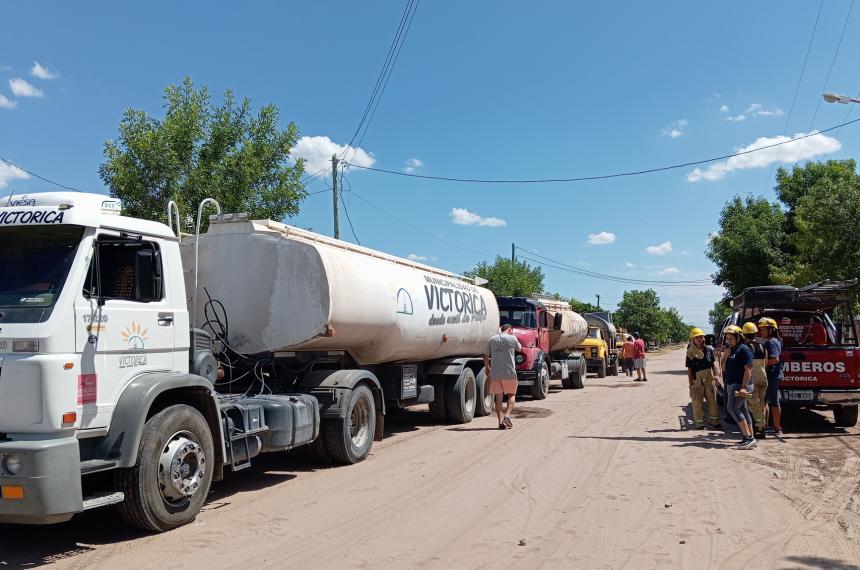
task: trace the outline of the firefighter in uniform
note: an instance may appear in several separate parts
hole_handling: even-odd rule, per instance
[[[715,430],[720,427],[719,411],[716,398],[715,384],[716,362],[716,356],[713,348],[705,344],[704,332],[698,328],[692,328],[690,336],[690,343],[687,350],[686,363],[694,421],[697,429],[706,429],[710,427]],[[705,419],[705,404],[707,404],[707,426]]]
[[[742,329],[748,345],[752,349],[754,357],[752,372],[753,390],[749,403],[749,407],[753,420],[757,437],[764,437],[764,429],[766,425],[766,398],[768,381],[766,372],[767,358],[767,352],[763,344],[755,339],[759,328],[752,322],[748,322],[743,325]]]

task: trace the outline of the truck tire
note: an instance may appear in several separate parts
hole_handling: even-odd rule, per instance
[[[215,466],[214,444],[208,423],[199,411],[187,405],[172,405],[152,416],[144,426],[135,466],[119,470],[115,473],[117,489],[125,494],[125,500],[119,504],[119,511],[128,524],[148,531],[165,532],[186,524],[194,520],[204,503],[208,494]]]
[[[613,376],[618,376],[619,374],[619,369],[618,365],[617,360],[610,365],[610,375]]]
[[[464,368],[455,382],[449,382],[447,385],[447,391],[445,395],[445,400],[450,421],[457,424],[462,424],[471,422],[474,416],[477,402],[477,396],[476,379],[473,371],[469,368]]]
[[[840,427],[852,427],[856,425],[858,420],[858,405],[843,405],[834,408],[834,414],[835,424]]]
[[[550,379],[549,370],[546,361],[541,360],[536,370],[536,374],[534,382],[531,388],[531,395],[536,400],[543,400],[548,396]]]
[[[585,384],[586,374],[586,366],[585,362],[581,360],[579,363],[580,364],[575,374],[571,378],[571,387],[574,389],[580,389],[584,388]]]
[[[445,399],[447,388],[447,379],[443,376],[437,376],[433,383],[434,387],[434,400],[428,404],[431,418],[437,422],[446,422],[449,420],[445,403]]]
[[[333,462],[341,464],[354,464],[366,459],[372,446],[375,434],[376,422],[376,408],[372,392],[367,386],[358,385],[351,393],[347,407],[346,416],[342,418],[333,418],[325,420],[321,424],[323,440],[327,454]]]
[[[597,374],[599,378],[605,378],[607,374],[607,367],[606,362],[605,360],[601,360],[598,366],[597,370]]]
[[[490,380],[487,376],[484,368],[482,368],[476,377],[477,397],[475,417],[481,417],[489,415],[494,412],[494,396],[490,390]]]

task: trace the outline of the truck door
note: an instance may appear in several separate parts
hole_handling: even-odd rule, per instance
[[[116,403],[125,386],[142,373],[173,370],[174,361],[174,319],[163,271],[160,240],[126,236],[102,232],[99,236],[80,303],[77,327],[84,329],[76,336],[83,355],[82,378],[79,382],[79,401],[83,407],[82,428],[94,428],[107,426]]]
[[[550,332],[548,322],[547,310],[539,310],[538,318],[539,320],[539,326],[538,333],[539,337],[538,342],[540,348],[547,351],[549,350],[549,340]]]

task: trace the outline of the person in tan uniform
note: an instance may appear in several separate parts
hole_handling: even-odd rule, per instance
[[[719,409],[717,404],[715,386],[716,356],[713,348],[705,344],[704,333],[700,328],[692,329],[686,357],[686,363],[693,413],[693,418],[697,429],[720,428]],[[705,405],[707,405],[707,426],[705,416]]]
[[[754,358],[752,371],[753,391],[749,401],[749,406],[757,436],[763,439],[766,425],[766,398],[768,382],[766,372],[767,352],[763,344],[755,339],[759,329],[752,321],[744,324],[742,328],[748,344],[753,352]]]

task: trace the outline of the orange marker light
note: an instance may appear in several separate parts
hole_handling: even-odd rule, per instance
[[[7,485],[5,486],[0,486],[0,493],[3,499],[14,500],[20,500],[24,498],[24,487],[15,485]]]
[[[63,367],[65,371],[66,370],[70,370],[73,369],[74,365],[74,363],[72,362],[66,362]]]
[[[76,422],[77,417],[76,412],[67,412],[62,415],[62,423],[65,424],[72,424]]]

